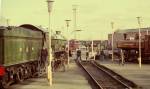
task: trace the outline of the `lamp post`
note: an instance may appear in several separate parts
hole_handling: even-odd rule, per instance
[[[95,59],[94,48],[94,43],[92,38],[92,46],[91,44],[92,48],[92,56],[94,57],[94,61]]]
[[[77,32],[83,31],[81,30],[75,30],[75,34]],[[76,38],[74,39],[77,39],[77,35]],[[78,33],[78,35],[79,35],[79,34]]]
[[[82,31],[83,30],[75,30],[75,33]],[[78,39],[77,41],[77,36],[75,39],[76,43],[78,41],[79,42],[79,41]],[[78,45],[79,45],[79,44],[78,43]]]
[[[7,26],[10,26],[10,19],[5,20],[7,21]]]
[[[69,48],[70,50],[69,45],[69,22],[72,20],[66,20],[65,19],[67,28],[68,34],[68,60],[67,63],[69,67]]]
[[[48,70],[47,74],[49,74],[47,76],[49,81],[50,87],[52,84],[52,65],[51,67],[52,56],[51,51],[52,53],[51,44],[51,36],[50,23],[50,17],[52,5],[53,2],[55,2],[51,0],[47,0],[48,7],[49,19],[49,26],[48,24],[49,28],[49,63],[48,68],[47,72]]]
[[[137,19],[139,27],[139,59],[138,57],[139,64],[140,69],[141,67],[141,25],[140,18],[142,17],[137,17]]]
[[[112,61],[114,61],[114,47],[113,49],[114,45],[114,32],[112,32]],[[114,31],[114,22],[111,22],[112,31]]]
[[[91,55],[93,58],[91,59],[95,60],[94,47],[94,40],[93,35],[94,33],[92,31],[91,35],[92,33],[91,42]]]

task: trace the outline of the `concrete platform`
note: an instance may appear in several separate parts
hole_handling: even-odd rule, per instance
[[[54,72],[53,75],[53,85],[51,86],[50,87],[46,78],[37,78],[29,79],[25,81],[22,83],[13,85],[8,88],[9,89],[92,89],[90,85],[89,86],[88,82],[84,76],[82,70],[78,67],[74,61],[73,60],[70,64],[68,71],[67,69],[66,72]]]
[[[127,79],[132,81],[138,85],[142,87],[142,89],[150,89],[150,64],[142,64],[142,66],[143,67],[139,68],[139,65],[134,63],[135,64],[131,63],[133,64],[129,63],[125,63],[124,67],[123,65],[119,65],[118,62],[113,62],[113,63],[110,61],[105,62],[107,61],[97,61],[102,65],[103,65],[117,73],[121,75]]]

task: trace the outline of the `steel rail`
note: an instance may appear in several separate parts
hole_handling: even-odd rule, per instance
[[[123,86],[127,88],[124,89],[132,89],[132,87],[127,85],[128,84],[123,83],[122,81],[118,79],[114,76],[112,75],[107,71],[101,68],[99,67],[101,66],[97,66],[99,65],[94,62],[89,62],[95,67],[99,69],[97,70],[100,70],[107,74],[109,76],[117,82]],[[94,80],[94,76],[91,75],[89,71],[88,73],[88,69],[87,71],[86,69],[82,63],[78,61],[79,63],[82,67],[87,73],[90,77],[90,79],[91,77],[94,82],[99,88],[100,89],[104,89],[98,82],[95,78]]]
[[[104,89],[94,78],[86,69],[81,63],[79,60],[78,62],[80,65],[85,71],[94,82],[98,87],[100,89]]]
[[[118,79],[110,73],[107,71],[101,68],[99,68],[101,67],[97,65],[100,65],[94,62],[90,62],[95,66],[100,70],[101,70],[111,77],[118,82],[124,86],[128,88],[126,89],[131,89],[133,88],[124,83],[120,80]]]

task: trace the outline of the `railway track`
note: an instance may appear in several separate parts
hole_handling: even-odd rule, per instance
[[[119,80],[113,76],[112,76],[104,70],[99,67],[98,65],[93,62],[88,61],[90,62],[82,62],[80,61],[79,63],[86,72],[90,77],[95,84],[96,86],[97,84],[97,89],[131,89],[133,88],[129,86],[125,83]]]

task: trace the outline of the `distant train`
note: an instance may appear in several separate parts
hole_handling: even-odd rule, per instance
[[[45,32],[39,28],[29,24],[25,24],[18,27],[0,27],[0,89],[1,89],[15,82],[19,82],[24,80],[24,79],[32,77],[37,74],[39,63],[38,63],[40,59],[41,55],[41,51],[46,41],[47,41]]]
[[[137,60],[139,56],[139,40],[137,39],[135,40],[125,40],[119,41],[117,42],[117,46],[118,48],[123,50],[125,59],[125,61],[139,61]],[[141,40],[141,50],[142,62],[146,61],[150,61],[150,35],[145,35],[145,38]]]

